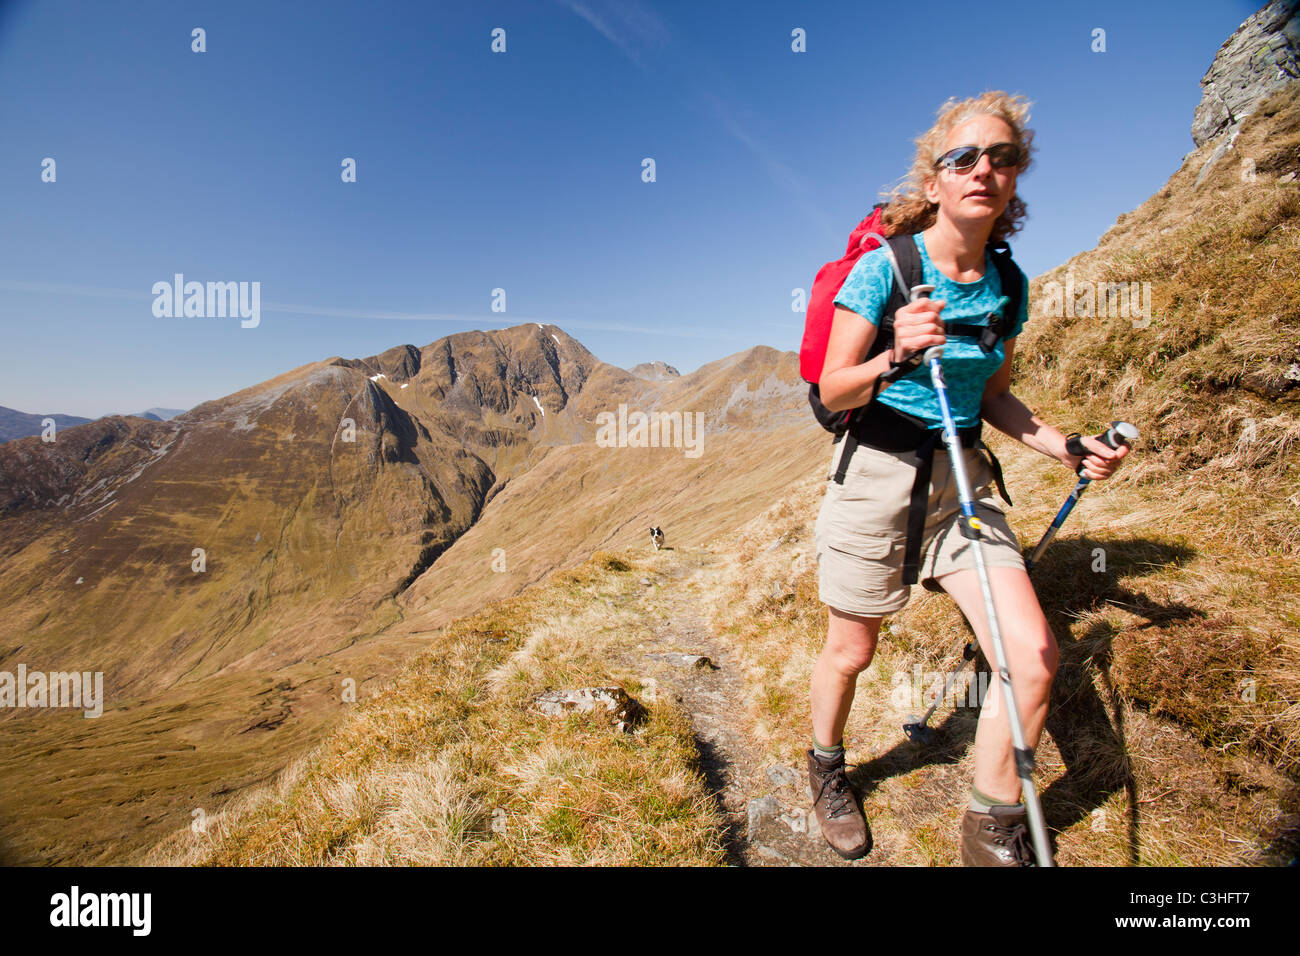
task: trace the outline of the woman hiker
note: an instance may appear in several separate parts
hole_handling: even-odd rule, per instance
[[[828,634],[811,679],[813,747],[807,755],[814,808],[826,840],[843,858],[859,858],[871,850],[870,828],[845,773],[843,735],[858,676],[872,661],[882,618],[905,607],[910,589],[904,574],[909,512],[923,508],[913,528],[911,554],[921,583],[950,594],[970,623],[987,658],[994,660],[980,588],[969,543],[958,529],[959,501],[945,446],[933,443],[928,489],[916,482],[918,453],[872,447],[872,441],[897,450],[901,435],[914,443],[943,425],[927,367],[910,368],[907,358],[943,344],[942,360],[955,424],[971,440],[964,462],[983,529],[982,543],[1028,747],[1037,748],[1058,658],[1056,645],[1028,577],[1017,540],[988,487],[994,474],[974,431],[982,419],[1000,431],[1094,480],[1109,477],[1127,452],[1084,437],[1085,457],[1070,455],[1063,433],[1043,422],[1009,390],[1014,341],[1028,318],[1028,284],[1022,273],[1019,315],[987,355],[973,335],[945,337],[943,321],[986,326],[1004,291],[986,244],[1017,232],[1027,208],[1016,194],[1017,176],[1031,165],[1028,101],[993,90],[975,98],[944,103],[932,128],[919,138],[911,171],[882,213],[891,234],[912,234],[931,294],[896,310],[893,347],[865,362],[895,282],[886,249],[863,253],[837,294],[829,345],[820,381],[820,401],[833,412],[870,405],[869,423],[854,427],[859,442],[837,441],[829,471],[835,472],[847,447],[851,456],[841,483],[829,480],[815,529],[820,597],[829,610]],[[992,682],[978,723],[970,804],[961,824],[963,865],[1033,865],[1001,682]]]

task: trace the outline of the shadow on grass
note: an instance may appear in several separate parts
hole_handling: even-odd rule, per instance
[[[1292,786],[1285,795],[1280,820],[1264,851],[1256,862],[1263,863],[1283,861],[1290,867],[1300,867],[1300,787]]]
[[[23,865],[27,862],[21,859],[11,842],[6,838],[0,836],[0,866],[5,868]]]
[[[746,861],[742,849],[745,842],[745,828],[744,821],[729,814],[723,799],[723,792],[732,782],[729,772],[730,763],[714,742],[696,731],[693,738],[699,755],[699,764],[722,822],[722,840],[725,851],[725,864],[731,866],[746,866]]]
[[[1118,583],[1187,563],[1197,552],[1185,545],[1142,538],[1102,542],[1079,538],[1055,542],[1033,572],[1033,580],[1041,605],[1061,651],[1046,725],[1066,765],[1066,773],[1041,794],[1048,830],[1062,831],[1090,816],[1115,793],[1123,791],[1128,797],[1127,854],[1130,864],[1139,863],[1141,817],[1136,783],[1127,751],[1123,709],[1103,701],[1092,678],[1094,671],[1111,702],[1118,700],[1110,675],[1113,628],[1101,621],[1076,640],[1069,627],[1080,615],[1112,604],[1146,620],[1142,628],[1207,616],[1202,610],[1179,602],[1161,603]],[[886,753],[858,765],[851,777],[865,797],[884,779],[930,765],[952,764],[960,761],[973,742],[976,728],[975,710],[953,710],[934,728],[931,741],[924,745],[903,739]],[[977,670],[990,670],[982,654],[976,657]],[[961,647],[954,647],[954,667],[960,662]]]
[[[1125,823],[1128,863],[1140,863],[1141,805],[1127,747],[1124,714],[1111,675],[1113,642],[1117,629],[1103,620],[1091,625],[1079,638],[1073,638],[1069,625],[1081,615],[1113,604],[1144,620],[1141,628],[1206,617],[1205,611],[1178,601],[1162,603],[1119,584],[1121,578],[1131,579],[1188,563],[1197,553],[1188,546],[1144,539],[1099,542],[1083,537],[1060,542],[1045,554],[1033,577],[1040,603],[1060,647],[1060,659],[1046,724],[1067,769],[1042,795],[1047,826],[1059,832],[1090,816],[1116,792],[1124,791],[1129,809]],[[1109,703],[1098,694],[1097,685],[1101,684]],[[1098,825],[1109,826],[1103,816]]]

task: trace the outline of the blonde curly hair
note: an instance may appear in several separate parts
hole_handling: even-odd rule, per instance
[[[882,212],[882,219],[891,234],[913,234],[928,228],[936,222],[938,206],[925,198],[924,181],[937,176],[934,165],[952,130],[973,116],[990,115],[1002,120],[1013,130],[1014,140],[1020,145],[1022,154],[1018,175],[1024,173],[1032,164],[1033,131],[1026,126],[1031,102],[1019,94],[1012,95],[1001,91],[987,91],[976,97],[959,100],[952,97],[937,110],[937,120],[931,128],[915,140],[917,148],[911,169],[896,187],[879,194],[888,201]],[[1027,206],[1017,192],[995,222],[990,240],[1004,239],[1019,231],[1027,214]]]

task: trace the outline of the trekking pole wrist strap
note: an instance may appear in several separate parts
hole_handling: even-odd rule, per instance
[[[922,354],[916,351],[901,361],[890,360],[890,368],[879,377],[879,381],[893,382],[915,370],[923,363]]]

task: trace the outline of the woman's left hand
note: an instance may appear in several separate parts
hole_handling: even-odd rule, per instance
[[[1122,444],[1115,450],[1093,437],[1081,435],[1080,440],[1089,453],[1085,456],[1076,456],[1066,453],[1064,460],[1078,475],[1094,480],[1100,480],[1110,477],[1119,466],[1121,461],[1129,453],[1129,446]],[[1078,470],[1081,462],[1084,466],[1082,471]]]

